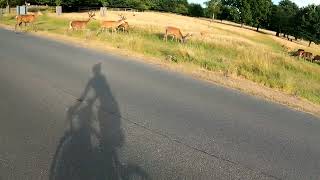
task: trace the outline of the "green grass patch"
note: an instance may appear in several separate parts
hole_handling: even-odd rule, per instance
[[[253,45],[247,44],[241,40],[230,43],[224,42],[192,40],[185,44],[169,41],[167,43],[163,41],[163,35],[152,27],[146,28],[137,28],[130,29],[129,33],[117,33],[103,32],[96,36],[99,26],[99,21],[91,21],[88,26],[89,31],[84,31],[66,32],[69,25],[69,20],[65,19],[50,17],[45,15],[38,18],[36,25],[38,30],[80,38],[88,38],[93,40],[97,40],[109,45],[120,49],[124,49],[150,56],[166,60],[169,55],[174,61],[171,63],[191,63],[199,67],[205,68],[210,71],[223,72],[227,72],[245,78],[272,88],[276,88],[285,92],[305,98],[314,103],[320,104],[320,66],[318,65],[291,57],[282,49],[281,45],[268,36],[263,34],[259,34],[252,36],[246,36],[239,34],[237,35],[253,43]],[[14,26],[15,22],[14,16],[1,17],[1,23]],[[238,32],[225,32],[235,34]]]

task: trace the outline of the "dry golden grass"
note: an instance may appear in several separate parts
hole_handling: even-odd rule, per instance
[[[315,54],[320,54],[320,47],[313,44],[311,48],[307,47],[308,43],[303,41],[293,42],[274,36],[275,32],[264,30],[260,30],[263,32],[256,32],[254,28],[248,27],[241,28],[239,24],[228,22],[211,21],[206,19],[201,19],[165,13],[147,12],[139,12],[134,15],[130,12],[108,12],[107,17],[101,18],[96,11],[97,16],[95,21],[88,23],[91,30],[91,40],[103,43],[110,46],[125,50],[134,54],[138,53],[150,57],[161,59],[161,64],[168,56],[173,58],[174,62],[166,62],[164,64],[193,73],[196,72],[197,76],[203,79],[209,79],[230,86],[264,96],[282,103],[289,104],[313,112],[319,113],[319,106],[309,103],[304,100],[297,100],[299,97],[320,105],[320,66],[294,57],[290,56],[289,52],[302,48]],[[57,17],[52,13],[39,19],[43,31],[59,34],[63,34],[68,25],[68,21],[75,20],[87,19],[87,13],[67,13]],[[104,33],[95,37],[95,31],[99,30],[99,21],[104,20],[118,20],[120,13],[125,15],[131,27],[130,34],[118,33],[114,34]],[[194,34],[191,41],[184,45],[173,42],[164,43],[162,37],[166,26],[172,26],[179,27],[184,34],[190,32]],[[82,32],[74,32],[66,35],[73,37],[83,38]],[[229,77],[228,80],[213,77],[211,73],[214,73]],[[201,36],[200,32],[205,32],[205,37]],[[9,25],[14,20],[8,19]],[[282,91],[282,95],[275,95],[281,93],[277,91]],[[259,89],[257,84],[261,84]],[[233,83],[224,83],[231,81]]]

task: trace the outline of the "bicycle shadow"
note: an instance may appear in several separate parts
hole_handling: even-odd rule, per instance
[[[69,108],[67,117],[71,121],[70,130],[61,138],[51,165],[49,179],[52,180],[90,180],[88,179],[102,180],[132,179],[130,176],[136,175],[140,179],[149,179],[147,174],[143,169],[136,165],[123,165],[119,160],[117,150],[124,144],[124,136],[121,127],[121,116],[118,105],[108,86],[107,80],[101,69],[100,63],[93,66],[92,70],[93,76],[88,82],[79,100],[74,105]],[[92,129],[92,120],[95,113],[99,129]],[[93,92],[93,97],[89,97],[89,92]],[[96,113],[93,112],[96,107]],[[100,105],[95,105],[96,102]]]

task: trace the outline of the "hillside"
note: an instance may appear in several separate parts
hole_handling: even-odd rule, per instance
[[[285,39],[274,36],[275,32],[267,30],[261,30],[261,32],[256,32],[254,27],[243,26],[245,27],[240,29],[241,25],[231,22],[227,21],[223,21],[222,23],[218,20],[211,22],[209,19],[188,17],[189,16],[183,16],[171,13],[147,12],[136,12],[112,11],[108,11],[107,17],[100,17],[97,11],[97,16],[95,17],[98,21],[105,20],[119,20],[119,14],[125,15],[130,25],[146,28],[151,28],[154,30],[158,30],[163,33],[166,26],[175,26],[181,28],[185,33],[190,32],[195,34],[195,38],[200,38],[200,32],[206,32],[211,40],[215,39],[219,40],[227,37],[231,39],[235,39],[241,41],[251,40],[251,41],[259,43],[260,37],[267,41],[266,36],[274,40],[281,45],[285,46],[289,50],[293,51],[297,49],[302,48],[315,54],[320,54],[320,46],[312,44],[314,45],[311,48],[307,47],[309,42],[301,41],[290,42]],[[60,17],[74,20],[83,19],[87,19],[87,13],[65,13]],[[264,41],[260,41],[260,45],[264,43]]]
[[[138,54],[159,59],[156,63],[164,64],[167,67],[182,72],[195,75],[200,78],[216,82],[252,93],[261,96],[311,112],[315,113],[319,113],[320,95],[320,65],[290,56],[291,52],[301,48],[316,54],[320,54],[320,47],[314,44],[309,48],[307,42],[301,41],[293,42],[274,36],[274,32],[264,30],[257,32],[250,27],[240,28],[240,25],[228,22],[222,23],[218,21],[212,22],[206,19],[200,19],[166,13],[148,12],[141,12],[133,14],[132,12],[115,12],[110,11],[104,20],[119,20],[118,15],[121,13],[125,15],[130,25],[130,29],[129,33],[119,33],[115,34],[107,33],[102,33],[97,36],[96,32],[99,28],[99,23],[102,19],[96,12],[96,20],[89,23],[90,33],[76,32],[66,32],[70,20],[79,20],[87,18],[87,13],[67,13],[57,17],[53,14],[46,15],[39,17],[38,25],[38,29],[42,31],[58,34],[64,34],[71,37],[88,39],[92,42],[99,42],[133,54]],[[182,44],[170,41],[166,43],[162,40],[164,31],[164,27],[169,25],[181,28],[183,33],[192,33],[194,35],[188,43]],[[4,19],[6,24],[14,24],[13,15]],[[201,36],[199,32],[204,32],[206,36]]]

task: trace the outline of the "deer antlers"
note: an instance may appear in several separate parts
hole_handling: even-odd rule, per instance
[[[90,18],[94,17],[95,16],[95,12],[93,11],[89,11],[88,14]]]
[[[122,14],[117,15],[120,17],[120,20],[126,20],[127,18]]]

